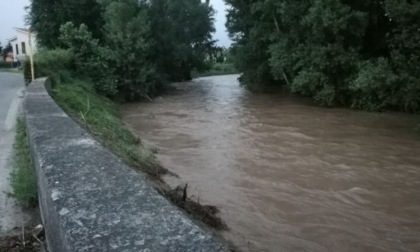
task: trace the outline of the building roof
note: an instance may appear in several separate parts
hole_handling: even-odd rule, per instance
[[[13,27],[14,30],[21,33],[27,34],[32,30],[25,28],[21,28]],[[9,39],[7,39],[9,43],[10,42],[15,41],[17,38],[17,36],[15,36]],[[33,33],[31,34],[36,35],[36,32],[34,31],[31,32]]]
[[[25,33],[29,33],[31,30],[26,28],[20,28],[14,27],[15,30],[19,32]],[[36,32],[32,30],[32,34],[33,33],[37,33]]]
[[[13,40],[17,40],[17,36],[15,36],[7,40],[10,42],[15,41]]]

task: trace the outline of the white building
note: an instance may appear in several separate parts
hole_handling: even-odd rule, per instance
[[[16,32],[16,36],[10,39],[9,41],[11,44],[13,49],[13,53],[14,61],[21,60],[19,61],[23,61],[27,58],[25,57],[30,55],[31,49],[34,54],[36,50],[36,33],[33,32],[30,34],[29,30],[24,28],[14,28]],[[29,37],[31,37],[30,41]]]

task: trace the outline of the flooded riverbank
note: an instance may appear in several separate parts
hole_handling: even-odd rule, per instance
[[[128,104],[121,107],[123,118],[127,125],[149,145],[159,149],[158,157],[165,167],[180,176],[164,178],[171,186],[189,183],[189,193],[201,202],[219,207],[221,216],[231,229],[223,235],[244,251],[420,251],[420,136],[413,130],[418,122],[415,116],[398,113],[378,114],[342,109],[331,109],[314,106],[309,100],[288,95],[251,94],[239,86],[235,75],[196,79],[192,82],[176,84],[178,92],[162,96],[153,103]]]

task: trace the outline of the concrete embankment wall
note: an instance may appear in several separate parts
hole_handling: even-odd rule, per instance
[[[49,95],[46,88],[47,79],[38,79],[27,87],[24,106],[31,157],[36,170],[39,193],[39,202],[47,236],[48,247],[50,252],[86,251],[224,251],[225,247],[207,230],[198,225],[161,195],[154,188],[144,177],[125,165],[109,151],[102,146],[61,110]]]

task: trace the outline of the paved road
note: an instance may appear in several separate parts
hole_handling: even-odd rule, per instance
[[[11,162],[12,147],[15,135],[15,126],[23,98],[24,82],[22,75],[14,73],[8,73],[0,72],[0,234],[6,232],[7,232],[16,227],[20,227],[30,220],[29,214],[23,212],[16,204],[13,199],[7,196],[10,191],[9,175],[12,169]]]

